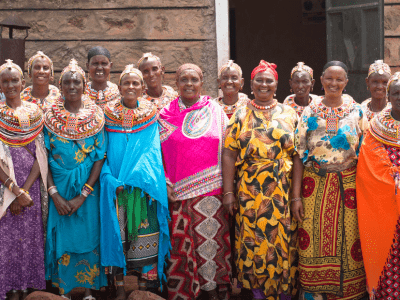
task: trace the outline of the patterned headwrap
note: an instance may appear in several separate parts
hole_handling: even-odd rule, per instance
[[[277,68],[277,65],[273,64],[275,63],[270,63],[263,60],[261,60],[258,66],[255,68],[254,69],[251,74],[251,80],[253,80],[256,74],[267,71],[271,73],[272,73],[276,80],[278,80],[278,74],[275,69]]]
[[[24,77],[22,69],[10,59],[6,59],[4,64],[0,66],[0,74],[6,69],[12,70],[11,69],[13,68],[17,70],[20,74],[21,75],[21,79],[24,79]]]
[[[176,80],[178,80],[182,72],[189,69],[193,70],[198,73],[198,74],[202,82],[203,80],[203,73],[199,66],[195,65],[196,64],[186,63],[188,64],[184,64],[179,67],[176,72]]]
[[[61,86],[62,79],[65,73],[70,72],[74,74],[78,73],[82,76],[83,80],[84,86],[86,86],[86,82],[85,73],[83,69],[78,65],[77,61],[73,58],[72,58],[68,66],[64,68],[60,76],[59,82],[59,86]],[[73,76],[74,78],[74,75]]]
[[[389,90],[392,83],[396,81],[399,81],[400,79],[400,72],[397,72],[393,74],[390,78],[387,85],[387,94],[389,94]]]
[[[298,62],[296,66],[292,69],[291,74],[291,78],[292,78],[295,72],[299,72],[304,71],[310,74],[312,80],[313,78],[313,69],[310,67],[304,64],[304,62]]]
[[[41,58],[45,58],[49,61],[50,65],[51,75],[54,76],[54,69],[52,60],[46,55],[41,51],[39,51],[29,59],[28,64],[28,75],[30,76],[32,72],[32,69],[33,63],[35,59],[40,57]]]
[[[375,62],[374,63],[370,65],[368,73],[368,78],[371,74],[376,73],[382,75],[386,72],[387,73],[390,75],[392,75],[391,70],[388,64],[384,63],[383,60],[375,60]]]
[[[237,70],[239,74],[240,77],[242,77],[242,70],[240,66],[233,62],[235,61],[231,60],[228,60],[228,62],[226,63],[219,69],[218,74],[218,79],[222,78],[221,77],[222,72],[230,68],[233,68]]]
[[[143,77],[143,75],[141,71],[139,69],[135,68],[133,64],[129,64],[131,65],[126,65],[124,71],[121,73],[119,81],[119,85],[121,84],[121,80],[124,75],[129,74],[135,74],[139,76],[141,80],[143,86],[144,82]]]
[[[157,56],[153,54],[150,52],[146,53],[144,53],[142,57],[138,60],[137,64],[139,69],[140,69],[141,64],[146,60],[150,58],[153,58],[159,62],[161,66],[161,59]]]

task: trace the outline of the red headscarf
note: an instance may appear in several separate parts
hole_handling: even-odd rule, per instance
[[[253,80],[256,74],[262,72],[268,71],[273,74],[276,80],[278,80],[278,74],[275,69],[278,67],[273,63],[270,63],[263,60],[261,60],[258,66],[255,68],[254,69],[251,74],[251,80]]]

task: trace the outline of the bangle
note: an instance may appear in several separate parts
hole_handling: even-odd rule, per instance
[[[51,189],[57,187],[55,186],[50,186],[47,190],[49,193]]]
[[[9,186],[8,188],[11,192],[14,185],[15,187],[15,183],[12,181]]]
[[[25,192],[21,191],[16,197],[17,198],[23,194]]]
[[[19,189],[21,190],[28,195],[29,195],[29,191],[26,190],[22,188]]]
[[[229,194],[234,194],[234,192],[227,192],[223,194],[223,198],[224,197]]]
[[[291,201],[294,202],[300,201],[303,199],[299,197],[295,198],[292,198]]]
[[[50,196],[51,196],[58,192],[57,188],[55,187],[57,186],[53,186],[49,188],[48,192]]]
[[[5,187],[7,182],[7,181],[12,179],[9,177],[8,177],[3,184]]]
[[[86,198],[91,194],[92,190],[88,187],[85,185],[87,184],[85,184],[82,189],[81,194],[83,196]]]
[[[83,185],[87,187],[92,191],[94,191],[94,190],[91,186],[86,183]]]

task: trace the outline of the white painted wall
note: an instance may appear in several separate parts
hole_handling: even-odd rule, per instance
[[[215,0],[216,27],[217,52],[218,65],[218,69],[225,63],[229,60],[230,52],[229,27],[229,0]]]

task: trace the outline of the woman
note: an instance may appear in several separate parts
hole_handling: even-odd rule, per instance
[[[291,293],[296,294],[294,279],[297,268],[296,261],[296,243],[295,226],[292,222],[289,207],[290,176],[293,164],[293,157],[297,155],[294,149],[294,132],[297,121],[297,114],[292,108],[278,103],[274,96],[277,89],[278,77],[276,70],[276,65],[261,60],[259,65],[251,72],[251,88],[255,98],[245,106],[239,107],[231,119],[228,126],[223,155],[224,204],[232,215],[235,207],[239,208],[236,218],[235,261],[239,274],[238,278],[244,288],[252,290],[254,299],[291,299]],[[235,176],[237,178],[236,189],[234,182]]]
[[[312,92],[315,83],[315,79],[313,79],[313,69],[306,65],[302,62],[298,62],[296,66],[292,69],[291,74],[291,78],[289,82],[291,89],[290,91],[295,94],[290,95],[284,100],[283,104],[288,105],[294,109],[300,117],[305,108],[310,104],[313,99],[317,97],[317,96],[309,93]]]
[[[376,60],[375,63],[370,65],[367,78],[366,79],[367,88],[371,93],[371,98],[366,100],[361,103],[361,107],[369,122],[377,113],[390,106],[390,102],[387,101],[386,89],[391,73],[390,67],[381,60]]]
[[[348,81],[347,74],[348,70],[346,65],[338,61],[331,61],[324,66],[321,81],[326,95],[317,98],[304,110],[295,134],[296,149],[305,167],[303,172],[299,170],[298,174],[294,174],[292,208],[294,216],[299,222],[299,261],[300,281],[303,292],[300,299],[363,299],[366,295],[365,274],[361,251],[357,220],[355,183],[357,159],[364,132],[367,127],[367,121],[359,105],[348,95],[342,94]]]
[[[50,84],[54,79],[54,72],[53,63],[51,59],[41,51],[38,51],[35,55],[30,58],[28,62],[28,74],[32,81],[32,85],[24,89],[21,95],[22,100],[34,103],[40,107],[45,112],[55,101],[60,96],[58,88]]]
[[[243,88],[244,83],[244,79],[242,77],[242,70],[239,65],[238,65],[232,61],[234,60],[230,60],[221,67],[218,73],[218,81],[219,87],[224,95],[215,99],[217,102],[223,109],[229,119],[235,112],[237,108],[243,105],[246,105],[249,100],[246,94],[238,92]]]
[[[161,111],[160,115],[162,151],[171,211],[171,244],[172,248],[167,272],[168,282],[168,299],[195,299],[202,289],[210,299],[225,299],[227,295],[227,289],[230,283],[230,246],[228,222],[228,214],[222,206],[222,186],[221,155],[227,118],[220,106],[208,97],[200,94],[203,83],[203,73],[197,65],[191,64],[184,64],[177,69],[176,76],[176,81],[180,96],[174,100]]]
[[[105,273],[100,264],[100,253],[99,186],[98,179],[104,160],[107,145],[103,130],[104,118],[102,110],[91,101],[84,101],[85,79],[85,73],[77,64],[76,60],[72,59],[69,65],[63,69],[60,78],[60,84],[61,96],[51,108],[45,113],[45,141],[49,156],[48,192],[51,197],[49,208],[48,227],[48,233],[46,243],[46,278],[52,280],[53,286],[58,287],[61,295],[68,298],[72,289],[76,287],[86,287],[84,299],[93,300],[91,289],[97,290],[106,285]]]
[[[168,205],[166,185],[162,159],[156,107],[141,97],[144,89],[144,82],[141,72],[132,65],[127,65],[120,77],[119,88],[122,98],[108,103],[105,108],[106,128],[109,142],[107,152],[107,158],[102,170],[100,179],[101,187],[101,242],[102,264],[106,266],[117,266],[115,271],[117,290],[117,299],[126,299],[124,287],[124,271],[140,271],[139,289],[157,288],[163,277],[165,260],[170,248],[168,222]]]
[[[21,101],[20,93],[24,86],[25,82],[22,71],[19,66],[9,60],[0,67],[0,88],[7,98],[0,103],[0,160],[0,254],[0,299],[6,299],[6,293],[10,292],[8,296],[11,300],[24,299],[28,293],[28,288],[45,289],[44,248],[44,228],[42,220],[46,221],[47,215],[47,196],[45,191],[42,195],[40,177],[46,187],[47,167],[47,161],[42,131],[43,127],[43,113],[36,104]]]
[[[372,299],[398,299],[398,268],[400,228],[399,191],[400,165],[399,155],[400,151],[398,129],[400,125],[400,73],[396,72],[390,79],[388,85],[388,97],[392,107],[387,107],[370,121],[370,126],[360,151],[359,162],[357,168],[357,206],[362,250],[367,277],[368,290]]]
[[[165,69],[161,62],[160,58],[156,56],[151,53],[145,53],[139,60],[137,64],[140,71],[142,72],[144,81],[145,81],[147,88],[143,94],[143,98],[155,104],[159,111],[173,100],[178,96],[177,92],[171,87],[166,85],[162,85]]]
[[[89,75],[92,81],[87,84],[86,89],[86,93],[92,101],[96,104],[103,110],[104,110],[106,103],[114,100],[120,98],[118,87],[117,85],[109,81],[110,73],[113,64],[111,61],[111,56],[109,51],[105,48],[100,46],[92,47],[88,52],[88,61],[86,65]]]

